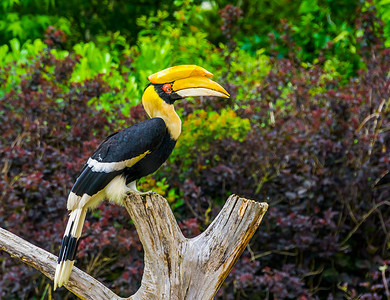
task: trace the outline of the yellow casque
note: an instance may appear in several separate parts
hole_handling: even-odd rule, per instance
[[[201,67],[194,65],[180,65],[171,67],[158,72],[149,76],[148,79],[151,83],[156,84],[160,84],[172,82],[181,79],[198,76],[211,77],[213,76],[213,74]]]

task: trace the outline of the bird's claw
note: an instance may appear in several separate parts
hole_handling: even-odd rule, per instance
[[[156,191],[151,190],[146,192],[134,191],[132,191],[130,192],[140,196],[150,196],[158,193],[154,192]]]
[[[150,195],[148,196],[152,195],[157,194],[155,191],[151,190],[150,190],[146,192],[141,192],[139,193],[142,197],[143,196]]]

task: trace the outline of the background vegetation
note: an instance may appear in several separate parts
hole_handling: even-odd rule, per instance
[[[184,233],[189,237],[198,234],[209,225],[229,194],[234,193],[252,199],[269,202],[270,207],[260,228],[217,295],[217,299],[389,299],[390,271],[390,97],[390,1],[322,0],[239,1],[232,4],[225,0],[203,1],[189,0],[163,1],[109,1],[3,0],[0,5],[0,226],[53,253],[58,252],[67,218],[66,203],[67,195],[83,164],[104,137],[108,134],[147,118],[139,101],[149,75],[166,67],[179,64],[197,64],[214,73],[216,79],[233,95],[230,100],[202,97],[178,103],[177,108],[183,120],[183,133],[170,159],[157,173],[142,180],[144,190],[153,189],[168,199]],[[137,290],[143,271],[142,246],[124,208],[105,203],[88,216],[76,264],[103,282],[120,295],[127,296]],[[53,294],[51,282],[38,272],[0,252],[0,299],[75,299],[64,288]]]

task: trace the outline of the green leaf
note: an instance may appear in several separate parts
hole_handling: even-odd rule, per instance
[[[306,14],[318,11],[320,8],[318,5],[317,0],[303,0],[301,4],[298,11],[300,15],[301,14]]]
[[[9,43],[11,47],[11,51],[14,52],[19,52],[20,50],[20,44],[19,40],[14,38],[15,39],[10,40]]]
[[[4,45],[0,46],[0,63],[3,63],[4,60],[9,50],[9,49],[8,45]]]
[[[334,43],[336,43],[347,38],[350,34],[348,31],[344,31],[342,32],[336,36],[333,40]]]
[[[19,15],[16,13],[8,13],[6,17],[6,20],[11,23],[19,21]]]

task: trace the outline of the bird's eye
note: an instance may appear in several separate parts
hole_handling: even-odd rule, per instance
[[[172,88],[171,84],[163,84],[165,85],[161,88],[167,93],[171,93],[172,92]]]

